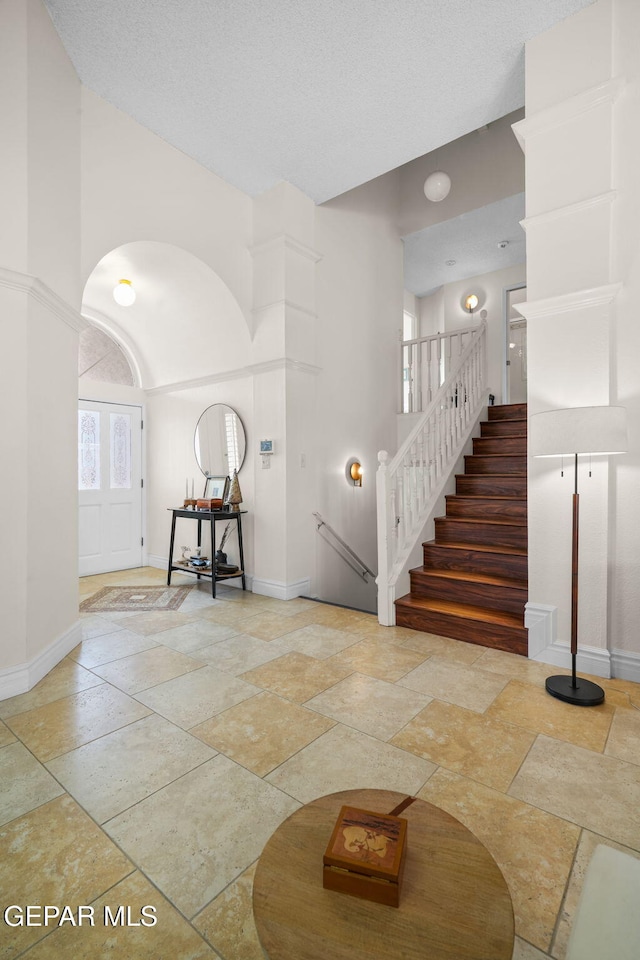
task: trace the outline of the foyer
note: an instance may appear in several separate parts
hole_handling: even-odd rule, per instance
[[[1,927],[0,957],[33,960],[92,960],[109,952],[135,960],[262,960],[251,913],[252,876],[265,841],[285,816],[318,795],[364,785],[405,791],[435,803],[463,822],[487,846],[503,872],[514,903],[517,937],[513,960],[563,960],[585,869],[596,845],[602,842],[640,857],[640,684],[605,679],[606,703],[584,712],[547,696],[543,686],[548,667],[512,654],[401,627],[379,627],[374,616],[301,599],[284,602],[224,587],[214,602],[205,586],[193,588],[177,611],[81,613],[83,641],[30,692],[0,702],[0,898],[4,904],[88,904],[97,909],[130,905],[134,923],[142,906],[154,906],[158,922],[154,927]],[[143,587],[164,582],[165,572],[146,568],[82,579],[80,600],[113,585]],[[177,573],[175,583],[194,583]]]

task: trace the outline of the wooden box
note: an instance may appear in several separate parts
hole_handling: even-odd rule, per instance
[[[222,509],[222,500],[217,498],[212,499],[204,498],[196,500],[196,506],[198,510],[214,511]]]
[[[377,813],[343,805],[323,858],[323,888],[345,893],[385,905],[398,907],[399,903],[406,852],[407,819],[391,815]]]

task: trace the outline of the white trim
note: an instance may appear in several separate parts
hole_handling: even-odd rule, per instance
[[[123,351],[132,369],[135,382],[134,387],[142,388],[144,380],[141,367],[136,355],[136,350],[130,338],[114,320],[96,309],[82,305],[82,316],[92,325],[96,326],[114,340]]]
[[[534,320],[541,317],[555,316],[561,314],[609,304],[613,302],[623,287],[622,283],[618,282],[612,284],[561,294],[548,298],[523,302],[513,306],[528,320]]]
[[[287,233],[282,233],[249,247],[249,251],[252,257],[258,256],[280,246],[284,249],[288,249],[309,260],[316,263],[322,260],[323,255],[312,248],[302,243]]]
[[[84,318],[46,284],[36,277],[0,267],[0,285],[25,293],[44,306],[53,314],[73,329],[79,332],[85,329],[88,325]]]
[[[544,225],[574,214],[583,212],[590,209],[607,203],[612,204],[617,198],[617,190],[610,190],[598,195],[593,196],[583,200],[547,211],[524,219],[519,222],[522,228],[526,231],[531,227],[536,227],[540,225]]]
[[[252,590],[253,593],[279,599],[284,601],[294,599],[302,595],[310,596],[311,582],[310,578],[306,578],[290,583],[261,578],[253,577]]]
[[[612,676],[618,678],[640,683],[640,653],[618,650],[611,650],[611,664]]]
[[[313,320],[318,320],[318,314],[286,298],[282,298],[263,305],[252,310],[252,315],[254,319],[263,313],[275,307],[283,307],[289,310],[293,310],[300,313]]]
[[[538,659],[539,655],[547,649],[554,641],[557,630],[557,608],[553,606],[528,602],[525,606],[524,624],[528,631],[528,655],[530,659]]]
[[[30,690],[73,649],[82,641],[82,629],[80,620],[77,622],[31,661],[18,665],[0,670],[0,700],[4,700],[24,693]]]
[[[576,668],[578,673],[585,673],[595,675],[607,679],[611,677],[611,657],[608,650],[601,648],[595,648],[582,645],[578,649],[576,660]],[[571,672],[571,661],[569,644],[565,642],[555,641],[537,656],[531,658],[560,668],[564,671]]]
[[[279,358],[254,364],[221,373],[215,374],[151,388],[146,391],[147,396],[151,396],[197,388],[223,382],[250,377],[278,370],[294,370],[312,375],[318,375],[321,371],[320,367],[300,361],[293,360],[288,358]]]
[[[560,667],[570,671],[570,652],[568,644],[556,640],[557,624],[557,607],[527,602],[525,609],[525,625],[528,629],[528,655],[530,659]],[[613,677],[640,683],[640,653],[615,649],[610,652],[602,648],[578,647],[577,670],[605,678]]]
[[[532,137],[551,130],[572,120],[584,113],[606,103],[613,104],[620,94],[627,82],[625,78],[620,76],[609,80],[558,103],[541,110],[531,116],[512,124],[512,129],[522,149],[526,152],[526,141],[528,137]]]

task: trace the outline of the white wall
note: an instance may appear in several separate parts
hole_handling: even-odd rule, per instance
[[[511,124],[522,117],[522,111],[517,111],[490,124],[482,130],[473,132],[405,165],[394,171],[399,183],[399,208],[398,225],[400,234],[404,236],[521,192],[524,188],[524,167],[520,151],[511,131]],[[443,170],[451,177],[452,185],[449,195],[438,203],[420,202],[418,198],[424,199],[423,186],[427,177],[437,170]]]
[[[638,57],[640,38],[640,7],[635,0],[618,0],[614,8],[613,74],[626,79],[624,95],[616,102],[613,135],[613,178],[617,196],[614,206],[614,221],[612,243],[614,277],[622,279],[624,284],[617,301],[617,319],[615,345],[615,399],[627,408],[629,442],[628,455],[616,459],[612,490],[615,512],[612,529],[612,556],[615,572],[610,596],[611,612],[610,634],[612,647],[626,653],[640,654],[638,624],[640,617],[640,553],[637,532],[640,528],[640,500],[638,493],[640,466],[640,384],[638,359],[640,355],[640,326],[638,322],[637,305],[640,299],[640,185],[638,177],[638,158],[640,154],[640,65]]]
[[[503,289],[526,281],[526,264],[521,264],[465,280],[444,285],[428,297],[419,298],[421,336],[428,336],[438,332],[449,331],[479,323],[480,310],[486,309],[487,313],[488,333],[488,385],[498,404],[502,402],[504,353],[505,349],[505,332],[503,314]],[[468,293],[475,293],[480,300],[472,318],[462,305]]]
[[[316,507],[325,519],[373,570],[377,569],[375,493],[376,454],[381,448],[395,453],[395,420],[398,391],[398,334],[402,321],[402,249],[395,225],[397,206],[397,186],[393,178],[382,178],[317,208],[316,244],[323,257],[318,269],[319,364],[317,436],[314,443],[318,471],[318,497]],[[316,536],[318,567],[317,593],[323,598],[373,609],[374,588],[366,585]],[[365,472],[362,488],[349,486],[343,474],[348,458],[359,457]]]
[[[211,266],[229,288],[247,317],[251,312],[251,262],[248,250],[251,234],[251,201],[249,197],[208,171],[90,91],[82,87],[82,277],[86,280],[98,262],[110,251],[132,241],[153,240],[172,244],[189,252]]]
[[[254,495],[253,474],[255,463],[253,435],[251,431],[252,397],[252,380],[248,378],[170,393],[156,393],[148,397],[146,407],[147,489],[148,532],[146,544],[149,560],[153,565],[164,566],[168,559],[171,519],[170,509],[181,506],[185,496],[185,483],[194,481],[196,497],[203,495],[205,479],[198,466],[194,450],[194,432],[199,417],[208,406],[215,403],[225,403],[234,408],[245,425],[248,441],[245,460],[239,474],[239,478],[243,500],[242,509],[249,512],[243,519],[246,569],[253,571],[253,537]],[[178,519],[174,556],[180,558],[180,545],[195,546],[197,533],[195,521]],[[229,553],[237,563],[236,540],[232,538]],[[222,530],[219,525],[217,535],[221,536]]]

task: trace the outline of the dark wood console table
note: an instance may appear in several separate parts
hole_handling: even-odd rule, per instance
[[[167,585],[170,585],[172,571],[195,574],[199,580],[202,577],[211,579],[212,589],[212,596],[216,597],[216,582],[240,577],[242,581],[242,589],[246,591],[246,580],[244,566],[244,558],[241,516],[248,511],[208,511],[179,508],[172,510],[172,520],[169,553]],[[176,521],[178,517],[197,521],[197,547],[201,546],[203,521],[210,523],[211,529],[212,556],[210,568],[195,567],[187,562],[174,561],[173,557]],[[218,573],[216,569],[215,555],[216,551],[216,532],[215,527],[216,521],[235,521],[237,525],[239,552],[240,569],[233,573]]]

